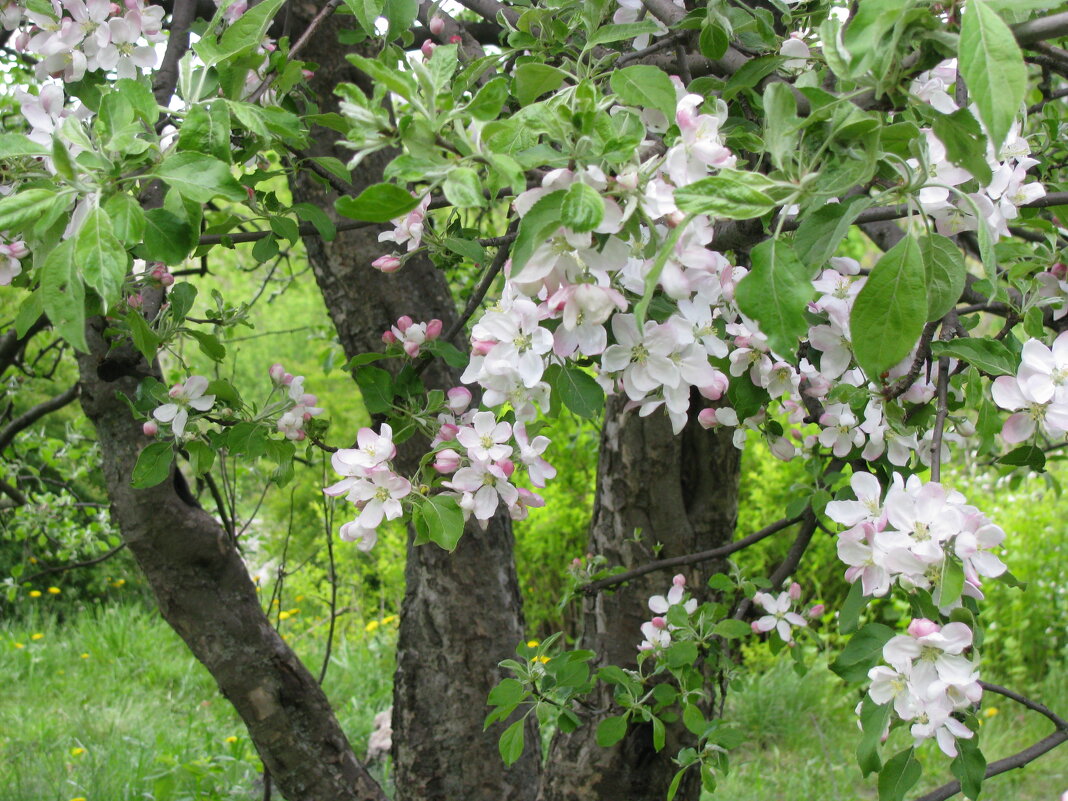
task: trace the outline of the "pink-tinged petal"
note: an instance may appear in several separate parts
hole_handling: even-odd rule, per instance
[[[779,620],[776,627],[778,635],[784,642],[789,642],[792,638],[791,626],[784,620]]]
[[[1032,436],[1035,430],[1035,421],[1028,413],[1017,413],[1010,416],[1003,425],[1002,436],[1006,443],[1013,444],[1024,442]]]
[[[190,401],[189,406],[194,409],[200,411],[207,411],[214,405],[215,397],[214,395],[206,395],[194,399]]]
[[[778,620],[773,616],[769,615],[760,618],[754,622],[753,626],[761,632],[767,632],[776,627]]]
[[[345,478],[338,482],[323,489],[324,494],[334,497],[342,496],[348,492],[357,479],[351,478]]]
[[[994,402],[1001,408],[1014,411],[1029,405],[1029,401],[1024,396],[1015,377],[1009,376],[1001,376],[994,381],[991,391]]]
[[[665,597],[660,595],[650,597],[648,604],[650,610],[659,615],[666,614],[670,607],[670,605]]]
[[[475,492],[474,499],[474,514],[477,520],[489,520],[495,512],[498,505],[498,494],[494,488],[485,484]]]

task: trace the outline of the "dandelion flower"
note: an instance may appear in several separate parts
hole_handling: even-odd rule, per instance
[[[31,636],[31,640],[36,641],[43,639],[45,635],[42,633],[33,633]]]
[[[31,590],[29,593],[29,597],[34,598],[39,598],[42,596],[42,592],[38,590]]]
[[[235,736],[232,735],[225,738],[225,742],[228,743],[232,744],[237,742],[239,737]]]
[[[86,749],[82,747],[75,747],[70,750],[71,756],[77,757],[82,755],[86,753]]]
[[[538,647],[540,641],[536,640],[531,640],[527,642],[527,647],[534,648]]]
[[[369,633],[374,631],[380,626],[380,622],[377,620],[370,620],[365,626],[365,632]]]
[[[90,657],[89,653],[82,653],[80,656],[81,659],[87,659]]]
[[[60,588],[52,586],[47,589],[47,592],[52,595],[59,595],[61,592]]]

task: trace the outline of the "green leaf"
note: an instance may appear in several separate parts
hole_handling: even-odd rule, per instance
[[[151,261],[159,261],[169,265],[175,265],[181,263],[197,243],[197,235],[189,223],[166,209],[159,208],[149,210],[144,214],[145,222],[144,238],[140,254],[142,258]]]
[[[41,268],[41,294],[44,311],[53,325],[60,334],[80,351],[87,352],[88,346],[85,337],[85,290],[75,259],[75,239],[68,239],[55,247],[48,255]]]
[[[969,739],[961,738],[957,740],[958,755],[952,762],[950,767],[953,774],[960,782],[963,793],[969,799],[978,799],[986,772],[987,762],[979,746],[976,736]]]
[[[506,78],[500,76],[489,81],[479,89],[477,93],[467,106],[466,111],[476,119],[487,122],[496,119],[508,97],[508,83]]]
[[[382,13],[384,6],[384,0],[344,0],[345,5],[353,14],[368,37],[377,37],[377,31],[375,27],[375,21]]]
[[[657,753],[662,750],[665,744],[666,736],[666,731],[664,723],[659,718],[654,715],[651,719],[653,734],[653,741],[654,749]],[[666,685],[658,685],[661,686],[668,686]]]
[[[443,185],[443,190],[447,200],[454,206],[458,208],[480,208],[486,205],[486,199],[483,194],[481,185],[477,173],[472,169],[464,167],[456,167],[450,171]]]
[[[888,724],[892,707],[890,703],[880,705],[875,703],[869,695],[865,695],[861,705],[860,720],[863,733],[858,743],[856,752],[858,764],[864,776],[881,769],[882,763],[879,753],[879,746]]]
[[[197,289],[193,284],[186,282],[180,282],[173,285],[167,297],[170,305],[170,312],[174,320],[182,323],[192,307],[198,293]]]
[[[418,0],[385,0],[383,13],[389,24],[386,40],[390,40],[410,30],[416,18],[419,4]]]
[[[736,289],[736,298],[739,308],[758,323],[772,351],[791,362],[795,360],[798,340],[809,330],[805,312],[807,304],[816,294],[811,281],[811,270],[798,259],[789,243],[769,238],[751,250],[751,270],[739,283]]]
[[[887,762],[880,773],[878,783],[880,801],[903,801],[905,794],[916,784],[922,773],[922,767],[915,757],[913,747],[897,754]]]
[[[137,117],[150,126],[154,126],[159,118],[159,107],[151,90],[146,84],[134,79],[123,78],[115,82],[114,87],[129,103]]]
[[[666,797],[666,801],[673,801],[678,791],[679,786],[688,766],[682,768],[676,772],[668,788]]]
[[[561,208],[561,220],[566,226],[579,233],[593,231],[603,220],[605,208],[603,199],[599,193],[587,184],[576,180],[566,191]]]
[[[549,237],[561,224],[562,205],[565,192],[560,189],[542,197],[531,207],[521,221],[517,233],[517,237],[512,247],[511,255],[513,280],[521,280],[522,270],[537,247],[545,243]]]
[[[222,361],[226,355],[226,348],[222,345],[217,337],[209,333],[193,329],[188,329],[187,333],[197,341],[200,351],[206,356],[216,362]]]
[[[446,551],[453,551],[464,533],[464,518],[456,497],[449,495],[434,495],[419,507],[422,518],[426,525],[429,539]]]
[[[835,253],[839,245],[848,233],[851,226],[859,214],[871,204],[871,199],[863,196],[856,196],[839,203],[828,203],[803,219],[794,235],[792,242],[794,250],[803,263],[811,268],[822,267]]]
[[[722,99],[728,101],[743,90],[757,85],[764,78],[773,72],[787,60],[784,56],[763,56],[750,59],[730,77],[722,91]]]
[[[933,601],[936,606],[943,607],[952,605],[960,598],[965,579],[962,564],[947,553],[944,558],[941,580],[934,594]]]
[[[958,50],[959,68],[968,88],[971,101],[977,105],[980,118],[986,127],[996,152],[1000,149],[1014,120],[1018,114],[1027,90],[1027,70],[1020,50],[1010,29],[985,0],[969,0],[963,16]]]
[[[658,29],[658,25],[650,20],[638,22],[606,25],[597,29],[588,39],[583,49],[588,50],[596,46],[618,41],[631,40],[641,35],[655,33]]]
[[[360,389],[366,410],[370,414],[381,414],[387,412],[391,409],[393,396],[393,380],[391,375],[383,369],[371,366],[362,366],[357,369],[355,375],[356,382]]]
[[[312,223],[324,241],[328,242],[333,241],[337,233],[335,224],[323,210],[313,204],[304,202],[295,204],[292,208],[302,221]]]
[[[285,0],[263,0],[256,5],[251,7],[223,32],[222,36],[217,39],[213,36],[202,38],[193,48],[207,66],[212,66],[244,51],[258,47],[275,15]]]
[[[675,87],[666,73],[659,68],[649,65],[635,65],[612,72],[610,79],[610,88],[626,104],[643,108],[659,110],[669,122],[674,120],[677,102]]]
[[[446,237],[442,243],[445,248],[464,257],[476,265],[482,264],[485,259],[485,250],[477,241],[452,237]]]
[[[781,169],[786,170],[788,166],[792,166],[797,155],[799,126],[801,121],[797,116],[797,103],[791,86],[780,82],[768,83],[764,91],[764,139],[767,152],[771,155],[773,163]]]
[[[380,61],[363,57],[356,54],[348,54],[346,57],[348,61],[365,73],[376,82],[384,85],[390,91],[410,100],[415,95],[417,91],[415,82],[411,75],[400,71]]]
[[[104,204],[103,208],[110,220],[114,235],[128,247],[134,247],[142,242],[145,229],[145,216],[141,205],[131,195],[120,193],[109,198]]]
[[[150,363],[155,357],[160,339],[150,327],[138,311],[131,311],[123,318],[130,329],[131,339],[138,350]]]
[[[674,642],[667,648],[664,655],[669,668],[676,669],[694,665],[698,657],[698,652],[696,643],[691,641]]]
[[[156,175],[171,186],[184,197],[201,204],[206,203],[217,197],[238,201],[247,200],[247,194],[244,188],[231,174],[229,165],[213,157],[201,153],[189,152],[181,152],[168,157],[157,168]]]
[[[940,319],[956,305],[964,288],[967,272],[963,257],[958,247],[946,237],[934,233],[920,238],[920,248],[925,270],[927,289],[927,321],[935,321]]]
[[[960,109],[948,115],[935,112],[932,128],[935,135],[946,147],[946,155],[951,162],[965,169],[978,179],[979,183],[984,186],[990,183],[992,175],[991,170],[986,158],[987,138],[978,122],[968,109]]]
[[[713,634],[729,639],[738,639],[747,637],[752,634],[752,628],[744,621],[728,618],[718,622],[713,629]]]
[[[525,742],[524,736],[525,717],[511,724],[502,734],[498,744],[500,756],[505,764],[510,766],[518,760],[523,753]]]
[[[119,299],[128,264],[128,257],[124,248],[112,232],[111,221],[105,212],[97,207],[87,215],[76,237],[75,256],[86,284],[95,289],[108,307]]]
[[[724,169],[717,174],[675,190],[675,200],[680,210],[691,213],[705,214],[724,219],[746,220],[761,216],[773,210],[778,204],[767,192],[777,184],[761,174]]]
[[[13,158],[23,156],[43,156],[49,154],[49,148],[33,141],[23,134],[13,133],[0,134],[0,159]]]
[[[524,684],[516,679],[512,678],[505,678],[490,691],[487,701],[488,705],[499,706],[515,706],[527,697],[528,692]]]
[[[357,220],[379,223],[384,223],[407,214],[419,204],[419,198],[413,197],[410,192],[394,184],[381,183],[368,186],[355,198],[346,196],[338,198],[335,202],[335,208],[341,215]]]
[[[171,442],[153,442],[141,451],[132,472],[132,487],[139,489],[149,488],[159,484],[169,476],[174,454]]]
[[[854,581],[839,613],[839,629],[842,634],[848,634],[856,630],[860,613],[867,602],[863,594],[863,590],[861,581]]]
[[[185,444],[185,449],[189,457],[189,461],[194,475],[202,475],[211,469],[214,462],[215,454],[214,449],[209,447],[204,443],[198,440],[191,440]]]
[[[21,229],[26,223],[35,222],[40,218],[47,214],[60,197],[54,189],[34,188],[29,188],[8,196],[0,200],[0,231],[13,231]]]
[[[224,102],[213,102],[210,109],[202,104],[191,106],[179,130],[178,145],[180,151],[193,151],[212,156],[225,162],[230,161],[230,149],[229,110]]]
[[[1042,450],[1034,445],[1025,445],[1016,448],[998,459],[998,463],[1012,466],[1029,467],[1036,472],[1044,472],[1046,459]]]
[[[521,106],[529,105],[542,95],[557,90],[563,83],[567,74],[557,68],[544,64],[528,62],[518,66],[515,72],[515,79],[514,93]]]
[[[620,716],[613,716],[606,718],[599,723],[596,732],[596,741],[599,746],[607,748],[612,746],[622,740],[626,733],[627,729],[627,716],[622,715]]]
[[[579,368],[568,366],[553,365],[546,371],[545,380],[555,389],[564,405],[578,416],[588,419],[596,418],[603,412],[605,400],[604,391],[594,378]]]
[[[842,651],[831,665],[830,669],[847,681],[862,681],[870,668],[878,659],[883,647],[894,635],[894,631],[885,625],[877,623],[869,623],[856,632]]]
[[[995,376],[1016,374],[1018,360],[1003,342],[990,338],[958,338],[947,341],[935,341],[931,343],[932,354],[936,357],[947,356],[957,358],[967,362],[985,373]]]
[[[927,317],[926,273],[919,244],[913,236],[906,236],[879,259],[856,299],[851,313],[850,322],[855,357],[869,379],[878,382],[882,373],[892,367],[908,355],[920,336]]]

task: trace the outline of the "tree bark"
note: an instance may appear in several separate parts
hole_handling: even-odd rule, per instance
[[[152,588],[163,616],[212,675],[224,696],[231,702],[247,726],[261,759],[284,796],[295,801],[384,801],[386,796],[357,760],[318,683],[273,628],[264,612],[240,555],[222,527],[190,499],[182,478],[173,471],[167,482],[141,491],[131,487],[131,475],[140,450],[149,442],[117,393],[134,398],[138,379],[124,374],[104,381],[101,368],[108,356],[115,357],[97,331],[102,322],[98,317],[87,328],[90,353],[79,357],[82,408],[95,426],[102,451],[104,476],[114,515],[125,540]],[[149,366],[141,360],[137,373],[147,372]]]
[[[496,664],[511,655],[524,636],[521,600],[514,565],[513,536],[509,519],[499,514],[484,532],[470,524],[457,549],[449,555],[434,545],[415,547],[409,542],[394,691],[393,744],[398,801],[534,799],[540,756],[533,749],[510,768],[505,767],[496,748],[500,727],[483,732],[487,693],[502,678]],[[457,311],[444,276],[425,258],[411,259],[400,272],[388,276],[370,267],[370,262],[390,248],[377,242],[377,234],[389,225],[340,233],[332,243],[309,237],[305,242],[311,265],[346,354],[382,350],[381,334],[403,314],[418,320],[442,319],[447,330]],[[309,83],[322,111],[337,110],[333,91],[340,82],[359,82],[362,76],[347,63],[336,35],[344,22],[336,18],[329,20],[306,53],[319,67]],[[306,174],[296,176],[291,184],[295,200],[311,202],[333,215],[334,192]],[[349,160],[352,151],[336,145],[337,133],[317,128],[309,153]],[[459,383],[457,372],[438,360],[422,374],[427,388],[447,389]],[[354,176],[354,194],[380,178],[389,155],[367,158]],[[399,469],[413,468],[427,443],[414,439],[400,446],[397,462]]]
[[[607,557],[609,564],[631,568],[658,558],[668,558],[727,544],[733,537],[737,516],[740,452],[732,445],[730,431],[704,431],[692,419],[679,437],[673,434],[667,417],[659,412],[645,419],[623,411],[625,397],[609,398],[602,432],[595,506],[589,541],[589,552]],[[670,761],[679,748],[680,725],[668,725],[667,745],[659,754],[653,749],[651,725],[632,726],[622,742],[609,750],[595,744],[596,725],[602,718],[621,711],[612,708],[612,692],[604,689],[589,700],[595,708],[610,710],[568,735],[557,735],[552,744],[549,759],[551,770],[544,778],[539,801],[577,801],[591,799],[662,800],[677,766]],[[670,589],[672,576],[652,572],[633,581],[617,592],[602,592],[583,603],[584,630],[578,647],[595,651],[599,663],[635,667],[641,624],[650,619],[647,599]],[[684,570],[689,588],[700,596],[701,577],[721,568],[714,563],[703,563],[699,569]],[[696,798],[696,788],[682,786],[679,798]]]

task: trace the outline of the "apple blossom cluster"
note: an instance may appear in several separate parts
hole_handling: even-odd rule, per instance
[[[269,368],[269,375],[276,388],[282,388],[287,393],[280,408],[271,411],[283,411],[277,422],[277,430],[284,434],[287,439],[300,442],[306,438],[305,423],[322,413],[323,409],[316,406],[317,396],[304,392],[304,377],[289,374],[280,363],[276,363]]]
[[[801,586],[796,582],[792,582],[788,590],[780,593],[776,596],[763,592],[756,593],[751,600],[767,613],[752,622],[751,626],[754,633],[765,633],[774,629],[783,642],[789,643],[793,641],[792,627],[806,627],[808,622],[802,616],[793,610],[801,595]]]
[[[934,218],[937,231],[946,236],[978,230],[980,215],[996,236],[1009,236],[1008,225],[1019,216],[1018,208],[1045,196],[1046,192],[1041,183],[1027,180],[1027,171],[1040,162],[1030,156],[1030,145],[1020,134],[1020,125],[1018,120],[1010,130],[1007,140],[995,154],[993,146],[988,146],[987,161],[992,174],[990,181],[976,192],[964,194],[956,192],[953,188],[976,179],[971,173],[949,161],[946,148],[931,129],[922,129],[927,143],[926,185],[920,190],[918,199],[921,209]],[[956,59],[951,59],[918,76],[912,87],[913,93],[943,114],[951,114],[960,108],[951,95],[957,72]],[[921,166],[914,158],[907,163],[916,171]],[[976,119],[981,116],[973,109]]]
[[[982,693],[976,661],[963,654],[972,646],[973,633],[964,623],[952,622],[942,626],[928,619],[919,618],[911,621],[906,634],[893,637],[883,646],[882,655],[888,666],[876,666],[869,671],[871,700],[880,705],[892,703],[894,712],[902,721],[911,722],[911,732],[917,744],[934,736],[942,751],[949,757],[957,756],[957,738],[970,739],[974,733],[953,714],[979,703]]]
[[[418,357],[424,344],[439,337],[442,330],[442,322],[438,319],[433,319],[428,322],[415,323],[411,318],[405,315],[398,318],[396,324],[382,334],[382,341],[387,345],[399,345],[406,354],[413,359]]]
[[[384,242],[389,241],[398,246],[406,246],[406,250],[409,254],[421,246],[424,226],[424,221],[431,197],[427,194],[412,211],[402,217],[393,220],[394,230],[381,232],[377,241]],[[395,252],[391,254],[380,256],[372,262],[372,266],[384,273],[391,273],[397,271],[403,264],[403,257]],[[343,110],[349,109],[350,113],[355,107],[350,104],[342,103]]]
[[[214,405],[215,395],[204,395],[209,385],[209,380],[203,376],[193,375],[184,382],[176,384],[168,391],[170,402],[161,405],[151,412],[154,420],[171,426],[174,437],[181,439],[184,435],[190,412],[206,412]],[[146,435],[153,436],[158,432],[158,428],[152,420],[144,424],[143,430]]]
[[[1030,339],[1023,345],[1019,370],[1016,376],[1001,376],[994,381],[991,392],[994,402],[1001,408],[1014,412],[1003,423],[1002,436],[1007,443],[1013,444],[1023,442],[1031,438],[1039,427],[1045,435],[1055,439],[1062,439],[1068,431],[1068,331],[1058,335],[1051,348],[1036,339]]]
[[[851,477],[850,486],[857,500],[831,501],[826,508],[827,517],[849,528],[838,535],[838,556],[848,567],[845,575],[850,584],[860,579],[864,596],[885,596],[895,582],[907,591],[917,588],[934,591],[942,585],[946,568],[958,565],[963,572],[963,595],[982,600],[982,578],[994,578],[1003,574],[1007,568],[995,552],[1005,538],[1005,532],[975,507],[967,504],[963,496],[937,482],[923,482],[916,474],[904,480],[896,473],[884,500],[878,478],[868,473],[857,472]],[[961,604],[958,598],[940,605],[940,611],[947,613]]]
[[[651,651],[658,652],[669,646],[672,642],[671,633],[675,628],[667,622],[666,616],[672,606],[680,606],[690,616],[696,611],[698,604],[696,598],[685,599],[685,576],[679,573],[673,577],[672,586],[666,596],[654,595],[648,600],[648,606],[655,616],[649,621],[641,625],[641,632],[645,638],[638,646],[638,651]]]
[[[166,39],[163,29],[164,10],[162,6],[145,4],[142,0],[125,0],[122,7],[107,0],[51,0],[51,13],[39,11],[8,0],[0,9],[0,22],[6,30],[18,31],[13,40],[14,49],[38,58],[35,70],[38,81],[54,76],[68,82],[81,80],[87,71],[115,72],[119,78],[134,78],[140,69],[153,69],[158,58],[153,44]]]

